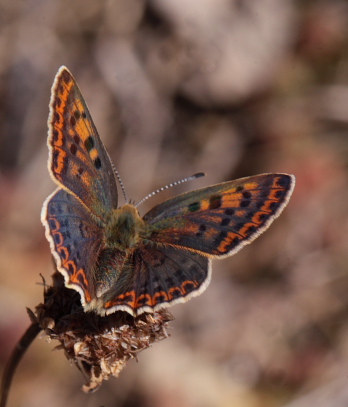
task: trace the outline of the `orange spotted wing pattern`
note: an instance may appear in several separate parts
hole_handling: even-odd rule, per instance
[[[109,216],[109,206],[117,207],[117,191],[114,173],[110,159],[100,139],[85,102],[77,85],[71,74],[66,68],[61,68],[57,75],[52,88],[52,95],[50,105],[50,113],[48,122],[49,130],[48,137],[49,155],[48,166],[50,174],[59,186],[73,194],[96,216],[104,219]]]
[[[155,207],[144,216],[144,220],[150,225],[153,231],[151,240],[193,250],[203,255],[214,257],[230,256],[254,239],[267,228],[287,202],[289,193],[293,186],[293,177],[285,174],[263,174],[252,177],[244,178],[219,184],[184,194],[178,196]],[[168,219],[167,213],[171,213]]]
[[[94,125],[91,116],[75,81],[67,68],[61,67],[53,83],[50,107],[48,144],[49,150],[48,168],[53,179],[58,185],[58,189],[45,200],[41,216],[49,243],[59,271],[63,274],[66,286],[79,291],[85,311],[94,311],[101,315],[109,314],[119,310],[125,311],[135,316],[145,312],[151,312],[189,299],[200,294],[208,286],[211,275],[211,258],[232,255],[263,232],[285,207],[293,191],[295,180],[291,174],[264,174],[215,185],[179,195],[156,206],[141,218],[135,206],[128,203],[118,209],[116,182],[112,164]]]

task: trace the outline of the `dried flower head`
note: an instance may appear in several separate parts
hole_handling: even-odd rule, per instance
[[[153,343],[168,337],[167,330],[168,322],[174,319],[168,311],[164,310],[151,314],[145,313],[137,317],[133,317],[128,313],[121,311],[102,317],[92,312],[86,313],[81,306],[79,294],[74,290],[66,288],[61,274],[56,272],[53,276],[53,286],[45,286],[44,303],[37,306],[35,314],[29,311],[32,322],[38,324],[50,340],[55,339],[61,342],[57,349],[64,349],[66,357],[75,364],[84,375],[86,383],[83,387],[84,392],[91,392],[98,389],[103,380],[107,380],[111,376],[118,376],[128,360],[137,356],[139,352],[147,348]]]

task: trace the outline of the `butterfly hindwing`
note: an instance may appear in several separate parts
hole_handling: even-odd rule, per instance
[[[86,208],[71,194],[60,188],[47,198],[42,210],[42,221],[45,226],[46,232],[46,236],[50,243],[52,253],[56,261],[58,270],[64,275],[66,286],[76,290],[81,294],[82,304],[88,303],[93,299],[95,291],[94,283],[95,267],[103,236],[103,231],[101,227],[94,222]]]
[[[250,242],[266,229],[269,225],[281,212],[290,197],[294,184],[293,176],[285,174],[263,174],[219,184],[183,194],[162,203],[150,210],[143,218],[148,225],[148,239],[153,242],[172,245],[193,250],[206,255],[217,256],[227,256],[233,254],[246,244]]]
[[[210,280],[211,272],[210,260],[196,253],[185,251],[172,247],[150,247],[143,246],[136,249],[128,258],[117,281],[112,288],[99,299],[96,305],[100,312],[112,313],[116,310],[123,310],[135,315],[145,312],[153,312],[158,309],[180,302],[184,302],[190,298],[200,294],[207,286]]]
[[[74,79],[66,67],[61,67],[57,74],[53,85],[50,106],[50,113],[48,122],[49,130],[48,144],[50,153],[48,164],[50,173],[59,186],[71,192],[96,216],[102,219],[106,219],[111,209],[117,207],[117,191],[114,172],[110,159],[98,134],[86,104]]]

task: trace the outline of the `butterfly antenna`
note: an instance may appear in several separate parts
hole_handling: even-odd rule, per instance
[[[120,176],[116,168],[112,162],[112,167],[117,179],[122,190],[125,201],[125,202],[129,202],[128,201],[124,185]]]
[[[179,185],[188,181],[191,181],[204,176],[206,175],[203,173],[197,173],[191,176],[169,184],[154,191],[146,196],[139,202],[135,205],[137,207],[142,204],[142,203],[156,194],[172,187]]]

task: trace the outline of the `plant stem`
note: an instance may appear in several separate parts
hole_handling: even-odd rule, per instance
[[[41,330],[39,324],[33,322],[29,327],[21,338],[12,352],[11,356],[6,365],[4,371],[1,384],[0,397],[0,407],[5,407],[7,400],[13,377],[16,369],[20,361],[28,348],[38,334]]]

